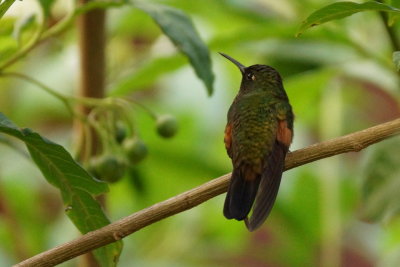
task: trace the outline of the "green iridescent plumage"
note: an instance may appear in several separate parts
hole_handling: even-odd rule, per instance
[[[282,173],[285,156],[292,140],[293,130],[293,113],[279,74],[274,68],[264,65],[255,65],[246,67],[227,55],[221,54],[239,67],[243,77],[240,89],[228,112],[228,121],[225,133],[225,143],[228,153],[232,160],[233,168],[232,177],[224,207],[224,214],[228,219],[246,220],[247,227],[251,231],[259,227],[269,214],[276,197]],[[247,216],[253,206],[252,216],[248,220]]]

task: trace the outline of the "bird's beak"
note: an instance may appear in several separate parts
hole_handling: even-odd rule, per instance
[[[245,72],[245,68],[247,68],[236,60],[229,56],[223,53],[219,52],[219,54],[220,54],[224,57],[226,58],[237,66],[240,70],[243,75]]]

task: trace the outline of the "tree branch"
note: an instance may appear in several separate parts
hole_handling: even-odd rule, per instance
[[[76,239],[39,254],[20,263],[14,266],[22,267],[23,266],[53,266],[97,248],[101,247],[121,239],[153,223],[194,207],[214,197],[227,191],[228,184],[230,179],[230,173],[209,181],[209,182],[164,201],[137,212],[99,229],[88,233]],[[400,134],[400,118],[395,120],[344,136],[316,144],[310,146],[293,152],[287,155],[285,165],[285,170],[287,170],[324,158],[347,152],[357,152],[373,144],[393,136]]]

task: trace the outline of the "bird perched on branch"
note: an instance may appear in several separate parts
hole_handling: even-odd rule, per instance
[[[232,175],[224,206],[224,216],[229,219],[244,220],[249,231],[254,231],[266,220],[274,204],[280,185],[286,155],[293,138],[293,125],[294,115],[286,93],[283,86],[280,74],[272,67],[265,65],[254,65],[246,67],[228,55],[219,53],[238,67],[242,75],[242,79],[240,89],[228,112],[224,141],[227,152],[232,161],[233,167]],[[251,208],[253,213],[248,218]]]

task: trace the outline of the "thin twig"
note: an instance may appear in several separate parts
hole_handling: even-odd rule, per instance
[[[384,27],[386,31],[392,47],[393,49],[393,51],[399,51],[400,49],[400,45],[395,28],[390,26],[388,20],[388,13],[383,11],[379,11],[381,12],[378,12]],[[381,0],[379,0],[376,2],[383,3],[385,2]]]
[[[68,14],[60,21],[49,29],[43,29],[46,25],[42,22],[39,29],[35,32],[32,38],[18,51],[10,58],[6,61],[0,65],[0,71],[2,71],[7,68],[8,68],[23,58],[27,54],[41,43],[67,30],[74,21],[76,17],[92,10],[99,9],[103,9],[116,7],[120,7],[126,4],[124,1],[116,2],[95,1],[91,1],[86,4],[76,7],[71,8],[72,11]],[[2,9],[0,9],[0,18],[2,14]],[[15,2],[11,0],[6,2],[11,3]],[[7,4],[3,1],[2,5]],[[72,1],[73,5],[75,3]]]
[[[176,214],[192,208],[222,193],[226,192],[230,178],[230,174],[226,174],[202,185],[164,201],[137,212],[99,229],[88,233],[76,239],[39,254],[16,265],[17,267],[28,266],[42,267],[43,266],[53,266],[78,256],[92,250],[106,245],[121,239],[151,224]],[[393,136],[400,134],[400,118],[395,120],[344,136],[316,144],[310,146],[293,152],[287,155],[285,165],[285,171],[320,159],[348,152],[357,152],[373,144]]]
[[[3,76],[9,76],[18,78],[26,81],[37,86],[38,87],[59,100],[64,104],[71,116],[74,116],[74,112],[70,102],[70,97],[64,95],[51,88],[38,80],[22,73],[14,72],[6,72],[4,73],[0,73],[0,77]]]
[[[392,47],[394,51],[399,51],[400,49],[400,44],[397,38],[397,34],[395,29],[393,28],[395,27],[390,27],[388,24],[388,17],[387,13],[383,12],[379,12],[379,14],[385,29],[387,33]]]

